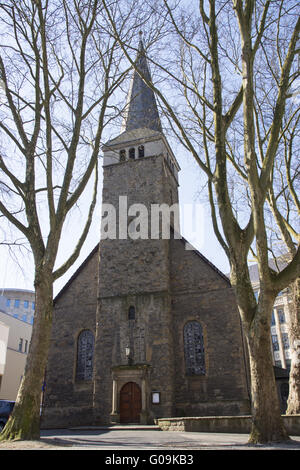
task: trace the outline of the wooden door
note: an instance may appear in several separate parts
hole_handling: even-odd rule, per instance
[[[127,382],[122,388],[120,392],[120,423],[140,423],[141,401],[141,390],[139,386],[134,382]]]

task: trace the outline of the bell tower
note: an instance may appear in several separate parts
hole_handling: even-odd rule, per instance
[[[95,355],[95,382],[94,403],[95,415],[103,422],[125,422],[133,419],[141,423],[151,422],[155,417],[172,415],[174,374],[170,287],[170,235],[162,233],[159,213],[162,206],[166,211],[178,202],[178,173],[180,168],[163,132],[154,93],[146,84],[141,77],[151,78],[141,38],[136,60],[137,69],[133,73],[128,94],[125,115],[120,135],[106,143],[103,148],[104,157],[103,166],[102,220],[100,250],[99,279]],[[126,415],[122,408],[132,390],[139,397],[140,409]],[[159,404],[150,405],[153,393],[160,397]],[[129,407],[137,407],[132,402]]]
[[[50,427],[65,427],[70,425],[124,423],[152,424],[155,418],[183,416],[232,416],[249,414],[248,368],[239,316],[233,290],[227,277],[223,274],[197,250],[186,249],[186,244],[169,212],[170,221],[175,230],[165,233],[163,215],[178,202],[178,164],[163,132],[154,94],[141,77],[152,80],[141,40],[129,89],[125,116],[120,135],[104,144],[101,238],[99,243],[55,299],[52,337],[47,368],[43,421]]]

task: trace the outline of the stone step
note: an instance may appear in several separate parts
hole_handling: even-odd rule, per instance
[[[136,431],[141,430],[145,431],[146,430],[151,431],[155,430],[157,431],[161,431],[161,430],[160,426],[156,425],[150,425],[128,424],[117,424],[115,425],[111,425],[103,426],[105,425],[84,426],[70,427],[67,429],[74,430],[108,430],[106,431],[113,430],[125,430],[127,431],[132,430]]]

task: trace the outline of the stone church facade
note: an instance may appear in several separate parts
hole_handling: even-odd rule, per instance
[[[187,248],[187,243],[174,228],[175,220],[171,218],[170,238],[163,236],[161,226],[156,233],[151,232],[151,210],[153,206],[178,204],[178,179],[179,165],[162,131],[154,94],[134,71],[128,96],[127,113],[121,134],[104,145],[102,204],[115,208],[115,237],[106,237],[105,216],[102,220],[102,236],[99,243],[55,299],[52,339],[46,375],[42,423],[43,427],[120,423],[152,424],[158,417],[186,416],[237,415],[249,413],[249,397],[245,353],[241,327],[233,293],[228,279],[198,251]],[[127,209],[134,207],[137,212],[147,209],[143,222],[149,236],[135,237],[142,219],[135,217],[122,206],[126,201]],[[136,63],[146,78],[151,78],[141,42]],[[124,212],[126,233],[124,231]]]

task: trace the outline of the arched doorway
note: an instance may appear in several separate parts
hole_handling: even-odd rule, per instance
[[[139,386],[134,382],[127,382],[122,388],[120,392],[120,423],[140,423],[140,414],[142,406],[141,394],[141,390]]]

